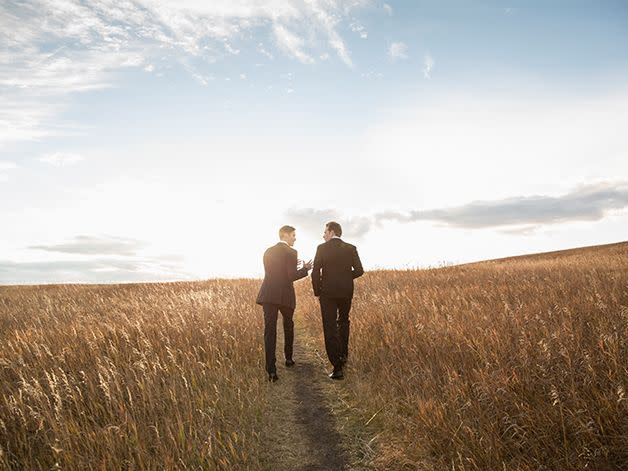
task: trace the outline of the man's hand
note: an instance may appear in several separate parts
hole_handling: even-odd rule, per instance
[[[309,261],[305,263],[304,262],[304,267],[308,270],[312,269],[312,260]]]

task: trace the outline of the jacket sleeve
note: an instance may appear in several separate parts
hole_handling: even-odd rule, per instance
[[[364,272],[361,261],[358,254],[357,249],[356,247],[353,247],[353,256],[352,269],[353,267],[352,273],[353,279],[357,278],[363,275]]]
[[[308,272],[306,268],[304,267],[297,271],[297,252],[291,250],[286,258],[288,278],[288,280],[292,282],[298,280],[307,276]]]
[[[321,277],[322,263],[320,252],[320,247],[318,247],[316,253],[313,263],[312,280],[313,291],[315,296],[320,296],[321,293],[322,283]]]

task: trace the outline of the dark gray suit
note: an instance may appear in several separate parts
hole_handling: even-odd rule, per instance
[[[284,352],[286,359],[292,359],[294,334],[293,312],[296,306],[296,299],[293,282],[307,276],[308,270],[304,267],[297,271],[297,252],[286,243],[280,242],[265,251],[263,259],[265,272],[265,276],[259,291],[256,302],[263,306],[265,325],[264,335],[265,345],[266,371],[271,374],[276,372],[276,360],[275,356],[276,344],[276,328],[278,312],[282,313],[284,333]]]

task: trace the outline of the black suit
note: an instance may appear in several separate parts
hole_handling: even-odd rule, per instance
[[[297,271],[297,252],[286,243],[280,242],[265,251],[263,259],[265,274],[256,302],[263,306],[265,325],[264,335],[266,367],[267,373],[276,373],[275,363],[276,337],[276,328],[278,312],[282,313],[284,333],[284,352],[286,359],[292,359],[294,332],[293,315],[296,304],[296,299],[293,282],[307,276],[308,271],[305,267]]]
[[[330,361],[335,368],[341,367],[341,357],[348,357],[349,325],[350,327],[349,315],[354,289],[354,279],[361,276],[364,272],[356,247],[337,238],[333,238],[318,246],[313,266],[312,281],[315,296],[319,297],[322,317],[326,351]]]

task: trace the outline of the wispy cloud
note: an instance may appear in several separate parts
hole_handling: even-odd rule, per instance
[[[240,49],[238,49],[232,46],[229,42],[225,40],[224,43],[224,47],[227,52],[234,55],[239,55],[240,51]]]
[[[147,243],[134,239],[111,236],[98,236],[78,235],[68,242],[57,244],[39,245],[28,246],[29,249],[41,250],[49,252],[53,252],[70,254],[99,255],[135,256],[142,248],[146,247]]]
[[[266,50],[266,49],[263,43],[259,42],[258,45],[257,49],[259,53],[265,56],[269,59],[274,59],[274,55]]]
[[[368,37],[368,33],[363,25],[358,22],[354,22],[350,24],[350,27],[351,31],[357,34],[363,39],[367,39]]]
[[[435,64],[435,62],[431,55],[429,53],[425,55],[423,65],[423,70],[424,78],[428,79],[431,78],[431,73],[433,68]]]
[[[83,160],[84,160],[83,156],[76,154],[67,153],[59,152],[52,153],[46,154],[38,158],[39,161],[55,167],[63,167],[73,165]]]
[[[72,134],[77,133],[77,126],[59,120],[58,115],[63,111],[64,106],[57,102],[52,102],[46,97],[37,98],[21,90],[13,93],[11,97],[0,95],[0,149],[4,143],[26,140],[37,140],[52,136]]]
[[[460,206],[454,207],[404,212],[390,211],[375,215],[376,221],[394,220],[402,222],[431,221],[453,227],[475,229],[514,226],[526,226],[528,231],[534,226],[579,221],[596,221],[604,218],[609,211],[621,209],[628,207],[628,182],[618,183],[599,183],[580,186],[561,196],[521,196],[489,201],[476,201]]]
[[[174,254],[151,254],[146,252],[147,243],[137,239],[105,235],[79,235],[66,242],[49,244],[32,245],[27,247],[32,253],[41,252],[46,253],[44,260],[30,261],[0,260],[0,284],[29,283],[90,282],[88,283],[143,281],[178,279],[189,279],[194,277],[184,269],[184,256]]]
[[[314,59],[304,51],[304,46],[305,42],[303,38],[292,32],[282,25],[275,25],[273,29],[277,45],[283,52],[305,64],[309,64],[314,63]]]
[[[514,235],[531,235],[541,226],[580,221],[597,221],[603,219],[610,211],[628,208],[628,182],[604,182],[579,186],[564,195],[556,196],[520,196],[488,201],[475,201],[461,206],[423,210],[412,210],[404,212],[396,210],[385,211],[369,216],[347,216],[334,209],[293,208],[285,212],[286,222],[311,234],[322,234],[325,223],[334,220],[340,223],[349,237],[361,238],[373,228],[387,221],[406,223],[421,221],[429,221],[452,228],[474,229],[497,228],[503,233]]]
[[[403,42],[394,42],[389,46],[388,53],[389,57],[394,61],[407,59],[408,57],[407,53],[408,49],[407,45]]]
[[[352,12],[367,4],[367,0],[249,0],[210,2],[191,0],[183,2],[170,2],[163,0],[140,0],[128,2],[113,2],[109,0],[75,0],[53,1],[35,0],[31,2],[8,1],[0,3],[0,96],[0,142],[13,140],[38,139],[64,132],[63,124],[53,121],[68,94],[110,87],[116,83],[117,72],[126,67],[140,67],[147,71],[154,71],[153,59],[165,56],[177,61],[187,57],[202,57],[211,63],[229,55],[237,55],[252,37],[250,32],[255,30],[274,38],[279,50],[303,63],[310,64],[319,56],[321,44],[326,44],[348,66],[352,65],[349,49],[339,32],[341,23],[354,20]],[[207,74],[192,70],[200,84],[208,84]],[[260,46],[258,51],[272,59],[273,54]]]
[[[387,3],[384,3],[383,8],[386,13],[390,16],[394,15],[393,14],[393,10],[391,6]]]
[[[8,260],[0,260],[0,284],[11,284],[66,283],[70,282],[89,283],[101,283],[192,279],[191,275],[181,268],[184,260],[170,256],[161,257],[129,259],[103,258],[84,260],[68,260],[25,262],[19,262]]]

